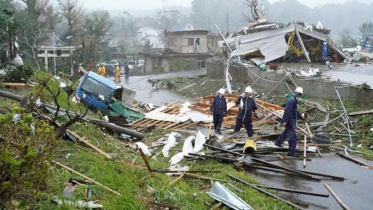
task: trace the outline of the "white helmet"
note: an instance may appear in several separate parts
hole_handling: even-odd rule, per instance
[[[328,43],[325,42],[322,44],[326,45]]]
[[[253,91],[251,87],[249,86],[245,89],[245,93],[252,93]]]
[[[116,63],[117,66],[119,66],[119,63]]]
[[[295,92],[302,94],[303,94],[303,88],[301,87],[297,87],[295,90]]]
[[[225,89],[221,88],[223,89],[221,89],[218,91],[220,94],[224,94],[225,93]]]

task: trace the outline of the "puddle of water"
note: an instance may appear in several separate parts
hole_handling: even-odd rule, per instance
[[[344,182],[331,180],[322,180],[321,182],[317,182],[285,175],[272,173],[259,170],[255,170],[253,174],[260,183],[267,185],[278,187],[295,189],[304,191],[308,191],[317,193],[330,194],[323,184],[328,184],[333,190],[350,209],[368,210],[372,209],[373,203],[371,196],[373,193],[373,170],[367,169],[347,160],[343,159],[339,156],[330,154],[331,155],[326,155],[321,158],[315,158],[310,162],[308,161],[305,170],[303,167],[303,162],[300,160],[291,160],[289,165],[279,161],[273,163],[286,167],[290,167],[296,169],[341,176],[347,178]],[[301,195],[292,193],[283,193],[284,196],[302,200],[310,204],[309,209],[341,209],[341,207],[331,194],[328,198]]]
[[[176,72],[158,75],[136,76],[131,76],[127,81],[123,78],[120,84],[132,89],[136,90],[136,94],[135,99],[138,101],[145,103],[152,103],[155,105],[162,105],[165,103],[170,103],[174,101],[178,100],[182,102],[188,101],[189,99],[173,93],[166,90],[153,90],[151,83],[148,82],[149,79],[154,79],[171,78],[178,77],[197,76],[206,74],[206,70],[199,70],[197,71],[192,71]]]

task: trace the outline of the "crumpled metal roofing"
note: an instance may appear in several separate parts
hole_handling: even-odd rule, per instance
[[[215,182],[215,183],[207,194],[213,198],[214,199],[228,206],[233,209],[240,210],[253,210],[253,208],[232,192],[228,189],[218,182]]]

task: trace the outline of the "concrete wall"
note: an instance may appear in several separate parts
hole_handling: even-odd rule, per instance
[[[162,66],[165,72],[170,72],[170,63],[168,58],[163,58],[162,61]]]
[[[167,41],[165,45],[165,48],[169,48],[174,51],[178,53],[194,53],[194,45],[189,45],[188,40],[190,38],[194,38],[192,39],[200,38],[200,42],[199,51],[195,53],[208,53],[208,45],[207,34],[179,34],[171,35],[167,35]]]
[[[339,87],[345,85],[345,83],[335,82],[324,80],[319,78],[305,79],[298,79],[294,77],[293,79],[296,84],[304,88],[304,93],[311,97],[335,100],[339,100],[334,87]],[[285,75],[282,73],[267,72],[259,81],[255,83],[254,87],[266,88],[269,91],[273,89],[276,93],[284,94],[290,92],[284,81],[279,85],[279,81],[284,79]],[[360,90],[355,87],[346,87],[344,88],[339,88],[338,90],[341,96],[342,100],[347,100],[365,103],[373,103],[373,90]],[[258,79],[258,77],[265,73],[265,72],[256,67],[250,68],[231,66],[229,70],[232,77],[233,81],[247,82],[252,83]],[[225,65],[221,63],[215,63],[209,62],[207,65],[207,74],[209,78],[216,79],[225,79]],[[293,91],[295,87],[287,78],[287,84]]]
[[[146,73],[151,73],[153,71],[154,67],[153,64],[154,66],[154,61],[152,57],[148,56],[145,56],[144,59],[144,68]]]

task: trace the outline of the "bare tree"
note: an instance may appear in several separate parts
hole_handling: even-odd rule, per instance
[[[249,7],[250,11],[250,16],[243,14],[247,21],[251,23],[259,20],[262,16],[261,12],[260,12],[258,7],[260,6],[260,1],[258,0],[245,0],[244,3],[245,4]]]
[[[67,20],[68,28],[68,35],[73,35],[74,31],[79,24],[80,24],[82,19],[83,19],[84,14],[83,3],[79,0],[59,0],[60,10],[63,17]]]
[[[25,12],[21,11],[17,13],[17,20],[19,25],[18,36],[20,44],[23,45],[23,49],[22,53],[33,60],[39,70],[40,68],[37,57],[37,47],[41,44],[48,39],[49,33],[56,23],[58,19],[58,17],[50,1],[51,0],[21,0],[26,4],[26,8]]]
[[[56,106],[56,109],[53,118],[50,120],[59,127],[57,128],[56,132],[56,135],[57,139],[62,137],[65,132],[69,127],[77,122],[81,121],[86,115],[88,113],[88,109],[85,104],[79,103],[76,107],[76,111],[74,112],[71,111],[71,101],[69,96],[65,90],[59,87],[55,90],[49,86],[48,86],[47,82],[45,82],[42,84],[44,88],[48,91],[54,102]],[[60,100],[64,97],[61,97],[61,94],[67,94],[66,101],[67,106],[66,110],[64,110],[65,115],[68,119],[68,121],[67,122],[60,125],[58,122],[58,117],[61,112],[61,106],[62,102]]]
[[[359,28],[359,30],[363,38],[367,35],[373,35],[373,23],[371,22],[366,22],[362,24]]]

